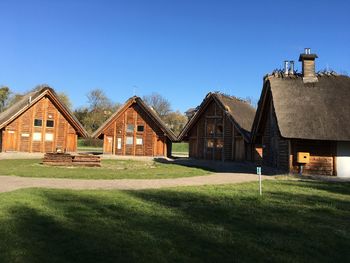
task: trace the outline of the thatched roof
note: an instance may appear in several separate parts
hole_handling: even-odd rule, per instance
[[[215,100],[217,103],[229,117],[233,123],[241,133],[246,140],[246,141],[250,141],[250,133],[254,118],[255,114],[255,110],[248,102],[233,96],[230,96],[217,92],[213,93],[208,93],[196,112],[194,116],[188,122],[179,136],[179,140],[183,140],[187,133],[193,126],[204,111],[204,110],[211,100]]]
[[[175,142],[177,139],[175,135],[167,126],[161,119],[156,112],[147,105],[140,97],[134,96],[130,98],[129,98],[122,107],[121,107],[104,122],[92,135],[93,138],[99,138],[102,134],[104,129],[115,119],[134,103],[137,103],[145,112],[147,114],[172,142]]]
[[[258,130],[260,125],[259,120],[261,119],[263,100],[268,92],[270,92],[279,130],[282,137],[289,138],[324,140],[329,140],[350,141],[350,77],[337,74],[333,72],[329,73],[317,73],[317,82],[311,83],[304,83],[301,74],[297,74],[289,77],[284,77],[282,73],[269,75],[265,78],[263,91],[261,97],[253,130],[254,133]]]
[[[43,97],[48,96],[58,108],[65,117],[71,124],[80,136],[87,137],[88,133],[87,132],[78,120],[73,114],[60,100],[58,96],[52,88],[48,87],[43,87],[43,88],[30,92],[23,96],[20,100],[0,114],[0,130],[14,120],[28,109]]]

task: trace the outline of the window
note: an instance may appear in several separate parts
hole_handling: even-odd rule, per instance
[[[224,142],[222,139],[218,139],[216,144],[216,148],[223,148]]]
[[[142,145],[143,143],[143,138],[136,138],[136,145]]]
[[[54,127],[54,120],[47,120],[46,123],[46,127]]]
[[[127,124],[126,132],[134,132],[134,125],[132,124]]]
[[[222,135],[223,133],[223,125],[221,124],[217,124],[216,129],[216,135]]]
[[[143,132],[144,130],[144,125],[138,125],[137,128],[137,132]]]
[[[37,132],[34,132],[33,135],[33,141],[41,141],[41,133]]]
[[[207,125],[206,129],[207,128],[206,132],[207,136],[212,136],[214,135],[215,125],[214,120],[210,119],[208,119],[207,122],[206,127]]]
[[[213,148],[214,146],[214,140],[212,139],[208,139],[207,142],[207,148]]]
[[[122,139],[121,138],[117,138],[117,148],[118,150],[122,149]]]
[[[46,133],[45,136],[45,141],[53,141],[53,134],[51,133]]]
[[[40,119],[35,119],[34,122],[34,126],[39,127],[43,126],[42,125],[42,120]]]
[[[129,136],[131,137],[126,137],[126,145],[132,145],[133,143],[133,137]]]

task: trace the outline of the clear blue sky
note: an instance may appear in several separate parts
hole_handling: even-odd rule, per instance
[[[320,56],[316,64],[318,70],[330,68],[342,73],[350,73],[350,1],[287,1],[266,1],[176,0],[170,1],[137,0],[114,1],[100,0],[0,0],[0,85],[6,85],[18,92],[23,92],[32,88],[38,84],[46,83],[58,90],[67,93],[76,107],[85,105],[87,92],[94,88],[102,88],[114,102],[123,102],[132,95],[135,88],[137,95],[142,96],[154,92],[160,93],[170,101],[174,110],[178,109],[182,111],[199,104],[208,91],[221,91],[235,96],[259,98],[262,86],[262,77],[276,68],[281,68],[285,59],[297,61],[304,47],[308,47]],[[301,69],[298,61],[295,68]]]

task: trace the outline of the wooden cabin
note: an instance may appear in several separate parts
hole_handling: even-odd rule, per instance
[[[87,137],[87,133],[83,127],[70,111],[60,100],[54,90],[48,87],[45,87],[38,90],[31,92],[26,95],[19,101],[0,114],[0,148],[2,152],[54,152],[58,149],[69,152],[76,152],[77,148],[77,136]]]
[[[295,73],[293,67],[286,65],[284,71],[276,71],[265,77],[257,112],[252,130],[253,143],[263,147],[263,165],[275,168],[282,171],[293,173],[299,173],[302,168],[304,174],[350,176],[350,78],[331,72],[315,73],[315,64],[316,54],[311,54],[307,48],[305,54],[301,54],[299,60],[302,64],[302,74]]]
[[[239,161],[252,160],[253,150],[250,143],[250,132],[255,114],[255,109],[247,102],[237,98],[219,93],[208,93],[196,112],[183,129],[179,136],[179,140],[189,142],[189,157],[199,159],[230,161]]]
[[[141,98],[135,96],[131,98],[100,127],[91,137],[103,139],[103,150],[104,154],[126,155],[137,156],[170,156],[171,154],[172,141],[176,141],[176,137],[160,118],[155,111],[145,104]]]

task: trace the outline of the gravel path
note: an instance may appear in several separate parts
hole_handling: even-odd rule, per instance
[[[0,192],[7,192],[23,188],[46,188],[69,189],[83,190],[84,189],[111,189],[128,190],[151,189],[166,187],[189,186],[212,185],[240,183],[254,181],[258,181],[258,176],[254,174],[232,173],[216,173],[206,176],[200,176],[180,178],[164,179],[129,179],[107,180],[68,179],[42,178],[21,177],[15,176],[0,176]],[[263,176],[263,179],[272,179],[275,177],[269,176]]]

